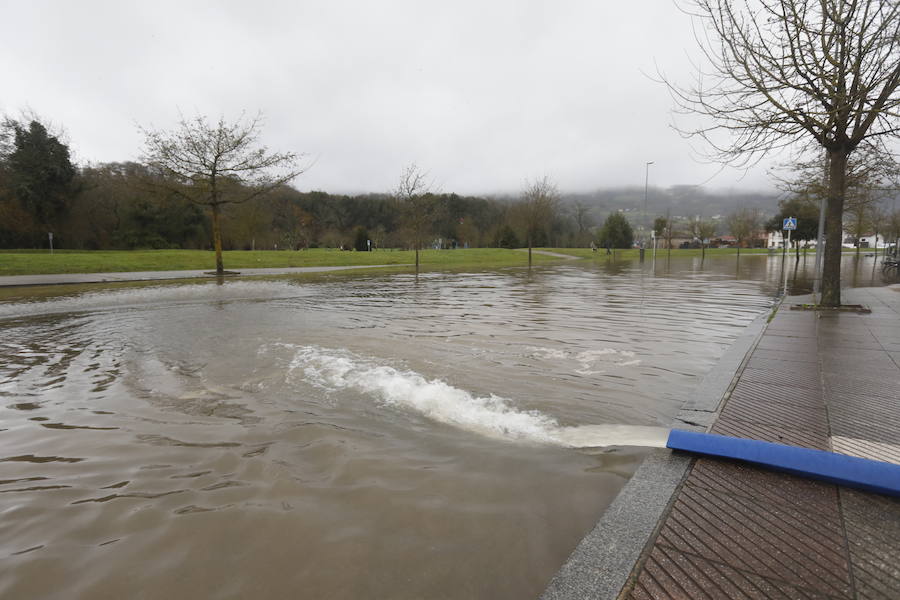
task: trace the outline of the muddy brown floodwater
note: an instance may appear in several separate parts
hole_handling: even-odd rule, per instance
[[[646,264],[572,264],[528,270],[345,277],[5,290],[0,310],[0,598],[534,598],[639,465],[645,450],[627,447],[569,448],[559,431],[591,425],[664,426],[745,325],[770,309],[779,274],[763,256],[736,270],[732,261],[686,261],[659,269]]]

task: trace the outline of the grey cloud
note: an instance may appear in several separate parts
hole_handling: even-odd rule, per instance
[[[299,188],[335,191],[378,191],[392,188],[403,165],[415,161],[429,170],[444,190],[465,193],[516,191],[525,179],[549,173],[565,190],[580,191],[615,185],[643,184],[644,162],[654,160],[650,181],[657,186],[700,183],[719,171],[718,166],[698,164],[692,157],[689,144],[670,128],[672,103],[665,89],[645,76],[658,63],[670,75],[689,78],[693,44],[689,20],[667,0],[646,3],[566,2],[209,2],[205,3],[17,2],[6,7],[8,27],[0,43],[1,111],[14,112],[25,105],[66,127],[80,161],[108,161],[138,158],[141,139],[134,123],[165,127],[174,123],[178,112],[233,115],[261,110],[266,114],[265,142],[271,147],[309,153],[316,165],[295,183]],[[769,178],[763,165],[747,173],[726,169],[708,184],[713,187],[769,188]]]

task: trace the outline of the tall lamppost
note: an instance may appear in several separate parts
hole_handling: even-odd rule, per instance
[[[643,227],[646,225],[647,215],[648,183],[649,179],[649,166],[655,163],[653,161],[645,162],[645,189],[642,220],[642,247],[646,247],[646,232]]]

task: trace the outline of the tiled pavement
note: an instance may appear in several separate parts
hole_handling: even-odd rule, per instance
[[[714,459],[700,458],[694,462],[620,597],[629,599],[816,598],[900,599],[900,500]],[[869,305],[872,314],[824,314],[789,310],[787,301],[766,329],[710,431],[714,433],[820,449],[900,464],[900,287],[845,290],[844,302]]]

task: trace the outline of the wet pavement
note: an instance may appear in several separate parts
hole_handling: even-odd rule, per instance
[[[682,598],[829,598],[900,599],[900,500],[722,460],[659,452],[650,458],[655,465],[650,471],[660,478],[680,479],[660,516],[640,509],[619,515],[618,528],[650,532],[637,542],[600,530],[588,535],[547,589],[544,598],[626,598],[630,600]],[[900,465],[900,286],[843,290],[844,302],[867,305],[873,312],[828,314],[788,309],[789,305],[810,299],[793,296],[784,303],[738,371],[740,375],[725,396],[710,431],[719,434],[824,450]],[[622,495],[650,505],[657,490],[627,487]],[[681,413],[702,415],[698,421],[681,423],[703,431],[702,406]],[[639,558],[633,568],[622,565],[622,554]],[[640,469],[634,480],[641,486]]]

